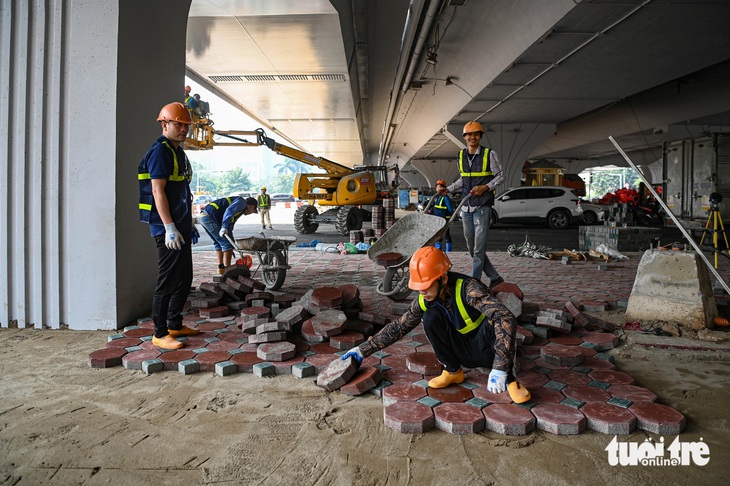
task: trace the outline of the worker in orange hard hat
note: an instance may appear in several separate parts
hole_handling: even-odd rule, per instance
[[[470,121],[464,125],[462,134],[468,147],[460,151],[457,160],[459,171],[461,177],[445,189],[445,193],[461,191],[462,196],[472,195],[462,207],[461,216],[466,244],[472,258],[472,277],[481,279],[483,272],[489,280],[488,287],[493,288],[504,281],[487,256],[487,238],[497,186],[505,180],[499,159],[496,152],[480,144],[485,129],[478,121]]]
[[[506,391],[515,403],[524,403],[530,399],[530,392],[516,380],[515,362],[516,348],[515,335],[517,323],[515,317],[491,292],[480,280],[450,271],[451,263],[445,252],[433,247],[422,247],[414,253],[409,264],[409,288],[419,291],[419,297],[413,301],[404,315],[387,325],[368,341],[348,351],[341,359],[353,358],[359,366],[363,358],[394,343],[422,323],[426,334],[437,358],[444,366],[443,374],[428,381],[429,388],[442,388],[463,382],[466,378],[462,368],[491,368],[486,389],[492,393],[502,393]]]
[[[446,189],[447,184],[444,180],[440,179],[436,183],[436,191],[434,205],[434,215],[444,218],[448,221],[452,216],[454,211],[451,199],[447,194]],[[450,229],[447,229],[444,235],[445,249],[446,252],[450,252],[452,248],[452,241],[450,233]],[[435,247],[440,248],[441,243],[437,242]]]
[[[162,134],[148,150],[138,168],[138,181],[140,189],[139,211],[141,221],[149,224],[151,235],[155,241],[158,258],[158,276],[152,303],[152,317],[154,324],[153,346],[164,349],[179,349],[184,343],[174,338],[197,334],[201,331],[183,325],[182,311],[188,296],[193,277],[191,244],[195,244],[200,236],[192,221],[192,195],[189,184],[192,178],[191,165],[182,146],[192,122],[189,112],[181,102],[174,102],[163,106],[156,120],[161,123]]]

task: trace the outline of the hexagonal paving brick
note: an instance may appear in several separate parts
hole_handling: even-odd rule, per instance
[[[161,354],[160,350],[156,349],[141,350],[125,354],[122,358],[122,364],[126,369],[137,370],[142,370],[142,362],[158,358]]]
[[[107,342],[106,346],[109,348],[126,348],[130,347],[139,346],[142,342],[142,340],[136,337],[126,337],[112,340]]]
[[[400,401],[408,401],[413,402],[427,396],[426,388],[411,384],[406,384],[394,383],[394,384],[384,389],[382,395],[383,406],[387,406]]]
[[[178,369],[179,362],[194,358],[195,354],[191,349],[180,349],[164,353],[161,354],[158,359],[163,362],[163,369],[173,371]]]
[[[381,254],[377,255],[376,260],[378,264],[386,267],[396,265],[404,261],[404,256],[400,253],[391,252],[381,253]]]
[[[611,333],[604,333],[588,332],[582,336],[583,341],[587,343],[593,344],[595,349],[599,351],[605,351],[613,348],[618,345],[618,336]]]
[[[317,374],[321,373],[330,365],[332,361],[339,358],[338,356],[325,354],[316,354],[305,358],[306,362],[314,366]]]
[[[245,308],[241,310],[241,315],[251,318],[261,318],[270,316],[270,310],[268,307],[258,306],[251,307]]]
[[[562,336],[557,336],[549,338],[549,340],[551,343],[563,345],[568,346],[577,346],[583,343],[583,341],[580,337],[573,335],[566,335]]]
[[[343,294],[340,289],[332,287],[321,287],[314,290],[311,297],[314,304],[323,307],[335,307],[341,305]]]
[[[536,387],[543,386],[551,380],[544,374],[533,370],[526,370],[518,373],[517,378],[521,383],[529,389],[532,387]]]
[[[375,387],[381,380],[382,373],[378,368],[370,367],[361,367],[355,374],[350,381],[341,387],[340,388],[340,392],[352,396],[360,395]]]
[[[414,373],[418,373],[424,375],[439,375],[443,369],[443,365],[438,360],[436,356],[433,352],[417,352],[409,354],[406,358],[406,363],[408,370]]]
[[[312,326],[315,333],[322,336],[329,337],[340,334],[345,330],[345,323],[347,318],[341,310],[329,310],[323,311],[311,318]]]
[[[240,348],[241,343],[236,342],[227,340],[221,340],[214,342],[210,343],[205,347],[212,351],[223,351],[230,352],[231,350]],[[240,338],[240,334],[238,337]]]
[[[560,391],[543,386],[541,387],[527,388],[531,395],[531,401],[538,403],[560,403],[565,397]]]
[[[222,322],[206,322],[204,323],[198,324],[198,325],[194,327],[202,331],[213,331],[225,328],[226,324]]]
[[[570,385],[567,387],[560,391],[565,397],[574,399],[585,402],[607,402],[611,397],[607,392],[601,389],[586,385]]]
[[[584,414],[587,420],[587,427],[598,432],[611,435],[625,435],[631,433],[636,425],[637,418],[627,409],[606,403],[598,402],[589,402],[580,408],[580,412]]]
[[[485,420],[484,416],[479,408],[463,403],[444,403],[434,408],[435,420],[435,426],[439,429],[452,434],[460,435],[479,432],[484,429],[485,424]]]
[[[383,408],[385,426],[391,429],[402,433],[417,434],[426,432],[435,426],[435,419],[433,409],[430,407],[416,402],[408,401],[400,401],[387,406]]]
[[[613,397],[629,400],[635,403],[640,402],[655,402],[657,398],[657,395],[647,389],[635,385],[615,384],[609,387],[606,391]]]
[[[302,336],[307,342],[312,343],[319,343],[324,342],[327,338],[315,332],[311,319],[308,319],[303,322],[300,332]]]
[[[88,357],[88,363],[91,368],[107,368],[122,365],[122,357],[128,353],[123,347],[120,348],[105,348],[91,352]]]
[[[350,331],[346,331],[341,334],[330,337],[330,346],[339,350],[348,350],[364,342],[366,337],[361,333]]]
[[[487,401],[491,403],[500,404],[508,404],[512,403],[511,397],[507,391],[497,394],[488,391],[486,386],[481,386],[472,390],[472,394],[477,398]]]
[[[637,428],[657,434],[664,435],[674,435],[678,434],[684,429],[686,422],[684,415],[672,408],[664,405],[648,402],[643,402],[639,403],[635,403],[629,407],[629,411],[633,413],[637,419]]]
[[[263,362],[258,356],[256,352],[243,352],[241,353],[233,354],[229,360],[233,362],[238,366],[238,372],[244,372],[251,373],[253,370],[253,365]]]
[[[570,385],[586,385],[592,380],[589,376],[584,373],[580,373],[576,371],[568,370],[554,370],[550,372],[549,377],[551,380],[556,381]]]
[[[328,391],[334,391],[349,381],[356,372],[357,366],[353,358],[349,357],[346,359],[335,358],[327,368],[318,375],[316,385]]]
[[[615,364],[607,360],[587,356],[585,357],[581,366],[593,369],[594,370],[615,370],[616,368]]]
[[[586,418],[582,413],[570,407],[553,403],[541,403],[531,409],[537,421],[537,428],[557,435],[575,435],[584,431],[586,427]]]
[[[270,343],[274,342],[283,341],[286,339],[286,332],[282,331],[276,331],[272,332],[267,332],[256,334],[249,335],[248,340],[249,343]]]
[[[136,328],[134,329],[129,329],[123,333],[126,337],[131,338],[140,338],[146,336],[150,336],[154,334],[153,329],[145,328]]]
[[[434,388],[428,388],[427,391],[428,395],[442,402],[464,402],[474,397],[474,395],[470,389],[457,385],[450,385],[446,387],[438,389]]]
[[[215,365],[220,362],[227,361],[231,359],[231,355],[227,352],[221,351],[211,351],[209,352],[199,353],[195,356],[194,360],[200,364],[200,371],[215,371]]]
[[[342,293],[342,304],[346,305],[360,298],[360,292],[358,287],[352,284],[345,284],[337,287]]]
[[[541,348],[541,357],[546,363],[554,365],[571,367],[579,365],[583,362],[584,356],[576,346],[569,346],[557,344],[549,344]]]
[[[285,361],[294,357],[296,353],[296,346],[292,343],[285,341],[280,341],[278,342],[260,344],[257,349],[257,356],[264,361]]]
[[[285,323],[277,321],[272,321],[257,325],[254,333],[259,334],[267,332],[288,331],[290,330],[290,326]]]
[[[527,409],[513,404],[494,404],[484,408],[482,411],[486,419],[485,426],[488,430],[504,435],[515,436],[526,435],[535,429],[536,420],[532,413]]]
[[[631,376],[625,373],[617,371],[611,370],[594,370],[589,373],[589,376],[595,380],[604,382],[612,384],[624,384],[629,385],[634,383],[635,381]]]

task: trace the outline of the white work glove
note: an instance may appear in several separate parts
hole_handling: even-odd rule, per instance
[[[164,224],[165,232],[165,244],[168,249],[173,250],[180,250],[184,244],[185,241],[181,234],[177,229],[174,223],[170,224]]]
[[[493,369],[490,373],[488,382],[487,387],[488,391],[494,393],[501,393],[505,391],[506,389],[507,372]]]
[[[356,367],[359,368],[362,362],[364,357],[358,347],[355,347],[351,349],[340,358],[343,360],[345,360],[350,357],[353,358],[356,363]]]
[[[220,229],[219,236],[224,238],[228,231],[227,232],[227,228],[224,227]]]

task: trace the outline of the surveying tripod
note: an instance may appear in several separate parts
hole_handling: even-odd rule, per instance
[[[703,245],[705,238],[708,233],[712,233],[712,237],[714,254],[714,268],[718,269],[718,256],[721,251],[719,248],[719,234],[722,234],[724,241],[726,251],[730,251],[730,246],[726,235],[724,226],[719,209],[719,204],[722,200],[722,195],[718,193],[711,193],[710,198],[711,206],[709,210],[708,219],[705,226],[700,243],[700,247]]]

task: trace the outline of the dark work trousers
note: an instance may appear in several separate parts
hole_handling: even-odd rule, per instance
[[[165,245],[165,234],[155,237],[158,256],[158,280],[153,298],[152,313],[155,330],[154,334],[156,338],[161,338],[168,334],[168,329],[182,329],[182,318],[181,314],[189,293],[193,278],[192,252],[190,244],[184,244],[181,250],[170,250]]]
[[[491,369],[494,361],[494,353],[495,335],[490,321],[486,318],[477,329],[466,334],[460,333],[451,322],[444,309],[437,307],[432,307],[425,312],[422,319],[425,332],[437,358],[444,366],[447,371],[452,372],[458,371],[461,367],[472,368],[482,367]],[[507,382],[510,383],[515,380],[512,370],[513,363],[508,372]]]

